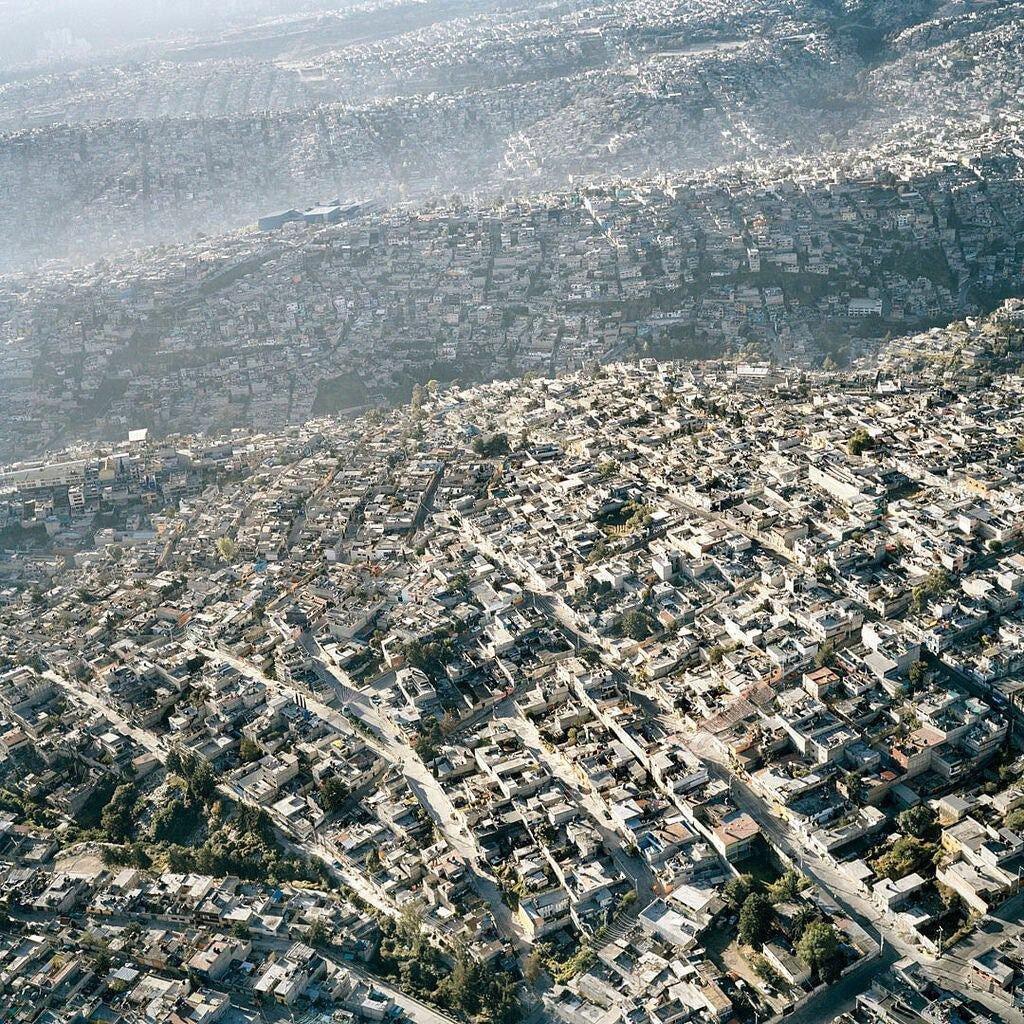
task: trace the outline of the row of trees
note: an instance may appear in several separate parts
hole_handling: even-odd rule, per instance
[[[461,944],[451,957],[445,957],[427,938],[423,931],[421,908],[413,906],[406,909],[398,921],[382,915],[380,922],[382,936],[374,967],[377,973],[394,980],[406,991],[458,1015],[475,1019],[487,1024],[514,1024],[521,1019],[521,1006],[516,993],[516,980],[507,971],[477,962]]]
[[[777,932],[776,905],[795,901],[808,882],[797,872],[790,870],[766,887],[749,875],[738,876],[725,887],[726,900],[739,909],[738,936],[743,943],[757,950]],[[825,981],[834,980],[842,971],[843,959],[840,938],[833,925],[823,919],[819,911],[809,903],[804,905],[793,920],[793,938],[797,955],[807,964],[818,979]]]
[[[509,452],[510,448],[507,433],[499,432],[486,437],[482,434],[474,438],[471,446],[474,453],[486,458],[492,458]]]
[[[208,761],[186,750],[171,750],[166,761],[168,776],[165,798],[149,822],[148,837],[139,837],[139,819],[143,804],[135,784],[128,781],[114,789],[100,815],[99,826],[107,846],[103,855],[107,863],[147,868],[159,854],[165,856],[170,869],[222,876],[234,875],[251,880],[273,883],[292,880],[324,881],[323,872],[318,863],[286,855],[277,842],[269,815],[262,809],[218,797],[218,779]],[[340,805],[349,794],[341,780],[328,780],[321,789],[321,799],[325,804]]]
[[[896,819],[902,833],[873,863],[874,870],[880,877],[896,880],[914,872],[924,873],[941,857],[941,849],[936,841],[938,830],[937,818],[934,811],[925,803],[903,811]]]
[[[937,568],[927,575],[924,581],[915,586],[912,591],[912,607],[915,612],[921,612],[929,602],[945,594],[952,587],[952,578],[947,570],[943,568]]]

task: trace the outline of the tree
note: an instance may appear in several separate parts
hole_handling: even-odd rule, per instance
[[[741,908],[748,896],[755,891],[756,883],[752,875],[748,874],[743,874],[729,881],[725,887],[724,892],[726,900],[735,908]]]
[[[1005,827],[1015,831],[1024,831],[1024,807],[1020,807],[1008,813],[1004,821]]]
[[[874,861],[874,867],[878,875],[895,881],[913,872],[922,870],[929,864],[937,851],[937,846],[912,836],[901,836],[887,852]]]
[[[403,646],[403,655],[408,665],[413,668],[424,670],[427,666],[428,662],[424,644],[417,639],[412,639]]]
[[[349,787],[340,779],[336,776],[331,776],[322,783],[319,789],[318,799],[321,806],[327,813],[335,813],[344,805],[350,794]]]
[[[528,955],[524,962],[524,977],[528,984],[534,985],[540,977],[543,970],[543,958],[539,949],[535,947]]]
[[[812,971],[825,981],[834,981],[841,973],[842,963],[839,939],[834,927],[822,921],[815,921],[808,926],[799,940],[796,948],[798,956],[810,967]]]
[[[631,609],[622,616],[621,627],[623,634],[632,640],[639,641],[647,638],[650,634],[647,616],[638,609]]]
[[[919,612],[926,606],[929,601],[940,596],[950,589],[953,579],[945,568],[939,567],[929,573],[925,580],[912,589],[912,606],[914,611]]]
[[[788,987],[782,978],[778,973],[768,962],[764,957],[758,954],[752,957],[750,962],[755,972],[758,976],[768,987],[779,991],[783,991]]]
[[[110,842],[122,842],[128,839],[134,831],[135,817],[134,813],[138,797],[134,784],[129,783],[116,787],[106,806],[101,813],[100,824]]]
[[[237,545],[234,540],[226,536],[222,536],[217,539],[215,543],[215,548],[220,558],[226,562],[232,562],[237,554]]]
[[[104,864],[110,867],[120,867],[127,866],[146,870],[152,866],[152,861],[144,846],[138,842],[126,845],[114,846],[107,846],[103,848],[102,857]]]
[[[908,677],[910,685],[910,692],[913,693],[923,682],[926,674],[927,668],[923,661],[919,660],[911,665],[908,673]]]
[[[481,1006],[480,973],[478,966],[469,955],[464,946],[460,946],[450,973],[443,983],[447,1004],[472,1017],[479,1011]]]
[[[797,896],[804,886],[806,881],[798,871],[788,870],[769,886],[769,893],[773,903],[790,902]]]
[[[440,746],[443,740],[440,724],[436,718],[429,717],[423,724],[412,745],[415,752],[425,763],[429,763],[437,758]]]
[[[632,532],[636,532],[646,529],[650,524],[652,520],[649,505],[634,503],[630,503],[625,507],[632,508],[632,510],[624,525],[626,529]]]
[[[476,436],[472,443],[472,449],[476,454],[486,457],[493,457],[509,452],[509,447],[507,434],[499,432],[486,439],[483,435]]]
[[[105,946],[94,953],[91,956],[93,969],[97,976],[103,976],[109,971],[112,965],[112,959],[110,954]]]
[[[934,811],[929,805],[923,803],[899,813],[898,820],[900,829],[907,835],[920,840],[926,839],[933,829],[937,821],[937,817]]]
[[[792,936],[796,939],[800,938],[810,924],[820,919],[819,913],[815,906],[807,903],[802,903],[791,919]]]
[[[418,900],[412,900],[403,907],[397,923],[398,934],[414,954],[418,955],[424,945],[423,930],[423,920],[424,912],[422,903]]]
[[[833,642],[829,641],[825,641],[818,649],[814,656],[814,664],[816,668],[822,668],[831,664],[834,659],[835,651],[835,646]]]
[[[183,763],[189,796],[195,803],[206,803],[211,796],[216,792],[217,780],[212,768],[205,759],[194,757],[187,765]]]
[[[152,821],[152,835],[155,842],[167,842],[179,845],[187,841],[197,823],[190,807],[178,796],[169,801],[154,814]]]
[[[854,456],[860,456],[864,451],[874,447],[874,441],[870,434],[863,428],[858,428],[848,441],[847,447],[850,454]]]
[[[739,920],[739,936],[742,942],[750,946],[758,947],[771,935],[772,905],[765,895],[754,892],[745,899],[740,911]]]
[[[262,751],[259,745],[249,737],[245,736],[240,740],[239,753],[239,758],[242,763],[250,763],[259,759],[262,755]]]
[[[323,946],[330,943],[332,938],[331,932],[327,925],[323,920],[319,918],[313,922],[308,931],[307,935],[308,945],[315,947]]]

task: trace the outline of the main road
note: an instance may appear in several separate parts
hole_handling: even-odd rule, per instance
[[[806,849],[772,810],[699,734],[685,744],[715,775],[729,783],[735,804],[756,821],[767,839],[797,865],[833,900],[837,911],[857,925],[874,947],[867,959],[838,982],[817,995],[787,1019],[801,1024],[831,1019],[854,1007],[857,995],[868,988],[871,979],[905,956],[921,964],[925,972],[954,992],[968,989],[970,973],[966,960],[959,956],[933,959],[903,937],[881,911],[828,859]],[[536,572],[527,576],[494,545],[465,521],[464,526],[486,555],[527,590],[535,606],[548,614],[576,647],[591,650],[621,678],[628,679],[615,663],[614,655]],[[970,994],[1008,1021],[1024,1024],[1024,1015],[976,988]],[[674,498],[674,503],[686,511],[739,532],[763,544],[763,539],[730,521]],[[688,732],[682,722],[674,725],[681,737]],[[791,562],[793,556],[776,551]],[[977,948],[995,945],[981,942]],[[727,598],[719,598],[710,604],[714,605]]]

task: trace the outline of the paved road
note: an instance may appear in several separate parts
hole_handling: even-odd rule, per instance
[[[578,805],[585,809],[620,872],[633,883],[638,897],[634,905],[641,911],[654,899],[654,876],[646,862],[640,857],[631,856],[627,851],[626,844],[608,812],[605,802],[585,785],[557,746],[552,750],[547,749],[535,724],[512,710],[497,716],[519,735],[526,748],[537,762],[547,768],[554,778],[558,779],[574,797]]]
[[[768,838],[796,861],[803,859],[804,871],[817,882],[824,892],[835,898],[837,911],[845,914],[862,929],[874,947],[871,960],[862,965],[863,973],[851,972],[842,987],[834,986],[813,999],[801,1011],[811,1015],[807,1019],[821,1020],[823,1012],[833,1015],[851,1007],[858,991],[857,980],[864,981],[871,976],[871,968],[880,969],[875,956],[882,944],[882,938],[873,923],[879,914],[876,908],[853,891],[849,883],[824,861],[808,858],[788,834],[788,829],[746,784],[732,773],[728,765],[714,760],[709,749],[697,749],[693,751],[709,770],[731,783],[737,804],[757,821]],[[578,648],[583,647],[602,653],[601,640],[580,623],[559,598],[538,578],[525,583],[536,606],[551,615]],[[913,951],[893,933],[889,951],[893,959]],[[513,566],[508,565],[497,550],[490,546],[490,554],[515,578],[521,578]],[[605,662],[611,660],[611,652],[603,651]],[[624,679],[621,672],[615,669],[617,675]]]
[[[359,735],[403,773],[409,787],[449,846],[464,862],[476,891],[487,905],[499,929],[522,954],[529,949],[521,930],[489,873],[484,869],[482,855],[473,835],[463,823],[446,792],[389,720],[376,709],[364,694],[354,688],[307,647],[318,663],[321,673],[329,676],[343,696],[350,712],[360,719],[373,735]],[[255,665],[223,652],[205,651],[211,656],[227,662],[243,673],[260,680],[270,691],[289,696],[341,732],[352,734],[356,731],[350,721],[341,713],[309,695],[277,680],[268,679]],[[313,849],[333,866],[341,866],[342,862],[330,845],[320,841]],[[347,868],[345,880],[359,892],[364,887],[356,884],[356,873]],[[381,893],[370,902],[380,902]]]
[[[890,946],[879,957],[863,963],[837,982],[785,1018],[786,1024],[825,1024],[836,1019],[839,1015],[852,1009],[856,1004],[857,996],[870,988],[872,980],[886,971],[900,958],[900,954]]]
[[[409,1019],[419,1024],[457,1024],[454,1018],[404,992],[372,973],[359,963],[346,959],[341,951],[331,946],[321,947],[317,950],[322,957],[342,969],[355,975],[392,999],[403,1011]],[[126,927],[135,924],[183,934],[191,930],[191,925],[185,925],[167,916],[142,913],[129,915],[102,915],[94,919],[110,925]],[[294,940],[253,934],[249,937],[254,948],[264,953],[285,954],[294,944]],[[12,912],[12,916],[21,922],[45,924],[54,920],[51,912]],[[128,963],[132,958],[128,954],[112,952]],[[237,993],[232,992],[232,1001],[237,1003]]]
[[[129,737],[142,747],[158,758],[161,763],[165,762],[168,751],[159,738],[150,732],[133,725],[112,707],[78,682],[66,679],[52,670],[47,670],[42,674],[61,689],[73,700],[100,714],[123,734]]]

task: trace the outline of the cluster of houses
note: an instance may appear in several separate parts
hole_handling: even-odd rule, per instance
[[[230,898],[195,896],[222,931],[258,935],[280,955],[254,977],[255,997],[346,1007],[347,993],[278,944],[310,938],[247,888],[269,878],[337,888],[330,921],[371,944],[374,921],[401,929],[412,918],[435,948],[507,975],[527,1007],[543,973],[548,1010],[571,1023],[609,1018],[720,1020],[825,1000],[832,975],[862,970],[887,941],[925,961],[985,933],[980,925],[1017,897],[1024,860],[1024,802],[1017,751],[1024,580],[1018,356],[1021,310],[1010,303],[992,320],[964,326],[998,374],[971,387],[952,360],[912,372],[894,346],[886,374],[751,373],[749,365],[636,363],[460,390],[431,383],[390,416],[316,423],[277,434],[236,433],[68,452],[3,471],[8,528],[30,537],[40,516],[45,536],[5,552],[0,600],[0,807],[9,817],[8,880],[22,892],[14,918],[21,938],[39,914],[69,915],[75,925],[139,917],[123,892],[158,892],[167,871],[231,887]],[[56,867],[85,842],[111,879]],[[736,890],[773,893],[768,918],[755,930]],[[817,962],[802,937],[812,919],[834,949]],[[771,888],[790,871],[803,880],[791,893]]]

